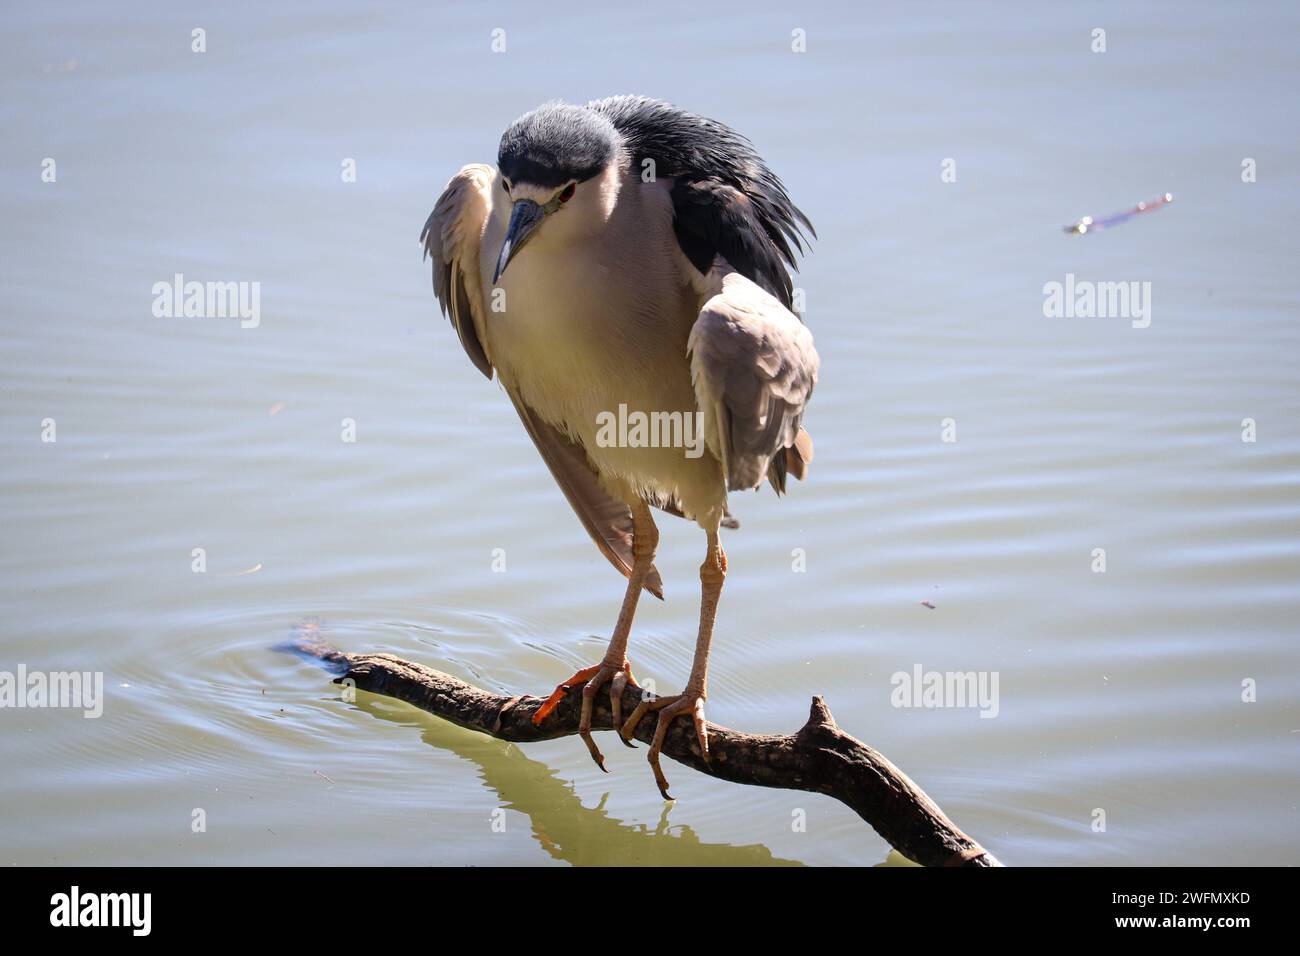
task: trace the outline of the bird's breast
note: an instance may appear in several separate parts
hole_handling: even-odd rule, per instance
[[[699,292],[681,270],[669,219],[658,229],[651,223],[638,235],[616,233],[559,248],[541,242],[521,248],[495,289],[486,286],[488,349],[503,381],[543,418],[582,443],[601,472],[633,477],[648,484],[673,484],[682,468],[683,449],[608,447],[598,436],[602,422],[638,411],[694,416],[697,410],[686,344],[700,307]],[[494,229],[485,232],[483,260],[493,259]]]

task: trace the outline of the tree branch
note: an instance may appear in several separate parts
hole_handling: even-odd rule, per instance
[[[676,720],[668,731],[661,753],[686,766],[718,779],[742,784],[807,791],[831,796],[851,808],[902,855],[925,866],[1001,867],[1000,862],[950,821],[933,800],[879,752],[839,729],[822,696],[813,697],[809,720],[792,735],[755,735],[708,724],[710,761],[703,760],[690,720]],[[544,697],[495,695],[434,669],[387,654],[344,653],[325,642],[314,622],[301,625],[285,648],[322,663],[336,674],[335,683],[351,682],[360,689],[402,700],[457,725],[518,744],[577,734],[581,695],[575,687],[539,727],[531,722]],[[608,694],[603,692],[596,697],[592,728],[613,730]],[[629,686],[623,694],[623,712],[629,715],[640,700],[641,690]],[[654,735],[655,720],[640,723],[634,736],[648,744]]]

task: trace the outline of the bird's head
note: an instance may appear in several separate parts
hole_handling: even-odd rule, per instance
[[[608,218],[618,192],[619,137],[611,121],[602,114],[584,107],[561,104],[546,104],[520,117],[503,133],[498,154],[499,182],[512,204],[507,234],[500,250],[492,281],[496,282],[525,243],[547,222],[546,232],[551,241],[566,242],[597,231]]]

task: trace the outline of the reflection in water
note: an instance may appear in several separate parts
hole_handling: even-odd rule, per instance
[[[448,751],[478,765],[483,783],[498,795],[502,807],[529,816],[535,840],[552,857],[575,865],[754,866],[800,866],[798,861],[777,859],[766,846],[755,844],[741,846],[703,843],[689,826],[669,824],[670,804],[666,804],[656,827],[624,824],[605,811],[607,792],[596,807],[584,807],[573,787],[545,764],[527,757],[518,746],[466,730],[421,712],[422,741],[441,751]],[[390,700],[359,690],[355,708],[379,719],[408,725],[416,708],[403,704],[395,710]]]

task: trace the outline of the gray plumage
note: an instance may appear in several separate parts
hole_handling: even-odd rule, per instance
[[[655,177],[671,183],[674,235],[684,255],[701,277],[706,277],[720,258],[789,308],[793,286],[785,267],[795,268],[795,250],[803,252],[804,229],[816,236],[811,223],[747,139],[725,125],[658,100],[619,95],[580,106],[551,102],[524,114],[504,131],[498,151],[499,175],[507,181],[554,188],[591,179],[621,150],[631,176],[638,176],[652,160]],[[714,452],[724,464],[728,490],[752,489],[766,476],[778,494],[786,491],[786,473],[802,478],[812,457],[812,444],[800,427],[803,409],[816,382],[817,360],[810,336],[780,323],[766,328],[762,307],[738,288],[729,301],[706,303],[688,341],[692,380],[713,428],[724,438]],[[457,234],[466,224],[456,212],[491,190],[487,167],[469,167],[451,181],[426,223],[420,239],[432,260],[435,293],[473,364],[490,379],[493,367],[475,326],[466,268],[451,252],[468,236]],[[579,490],[571,462],[585,458],[581,447],[536,415],[512,393],[527,430],[594,541],[620,572],[629,573],[631,513],[598,485]],[[671,514],[688,516],[680,500],[664,494],[651,502]],[[728,511],[722,523],[738,526]]]
[[[811,440],[798,441],[803,411],[815,385],[819,362],[810,333],[803,325],[770,321],[760,297],[742,286],[707,302],[692,330],[688,344],[693,379],[702,410],[716,417],[714,429],[719,438],[716,452],[721,459],[729,490],[756,489],[766,476],[778,493],[784,492],[787,467],[801,480],[812,457]]]
[[[420,237],[427,258],[432,258],[433,287],[442,313],[449,318],[467,355],[485,377],[492,378],[492,368],[475,327],[473,313],[473,300],[466,285],[465,258],[456,251],[465,239],[461,232],[467,224],[462,214],[478,205],[475,201],[483,190],[490,187],[490,171],[485,167],[467,167],[450,181],[428,218]]]
[[[616,97],[578,106],[549,103],[514,121],[500,140],[498,168],[468,165],[449,181],[420,237],[433,263],[434,290],[472,363],[488,378],[495,372],[547,467],[601,553],[629,579],[625,599],[604,660],[561,685],[533,719],[542,721],[571,684],[585,684],[579,732],[603,770],[603,758],[590,736],[593,693],[611,682],[611,706],[625,742],[644,712],[657,710],[659,723],[648,755],[663,795],[668,792],[657,758],[669,720],[690,713],[703,752],[708,748],[703,709],[709,646],[727,564],[718,529],[735,525],[727,510],[727,491],[758,488],[765,477],[780,494],[789,474],[803,479],[812,460],[812,442],[801,421],[817,380],[818,359],[810,332],[792,311],[794,256],[813,227],[747,139],[720,123],[644,97]],[[700,628],[690,676],[682,696],[643,702],[623,727],[619,711],[622,688],[632,680],[625,649],[640,591],[662,595],[651,506],[696,521],[708,538],[701,578]],[[654,421],[678,423],[669,441],[608,434],[609,419],[628,410]]]

